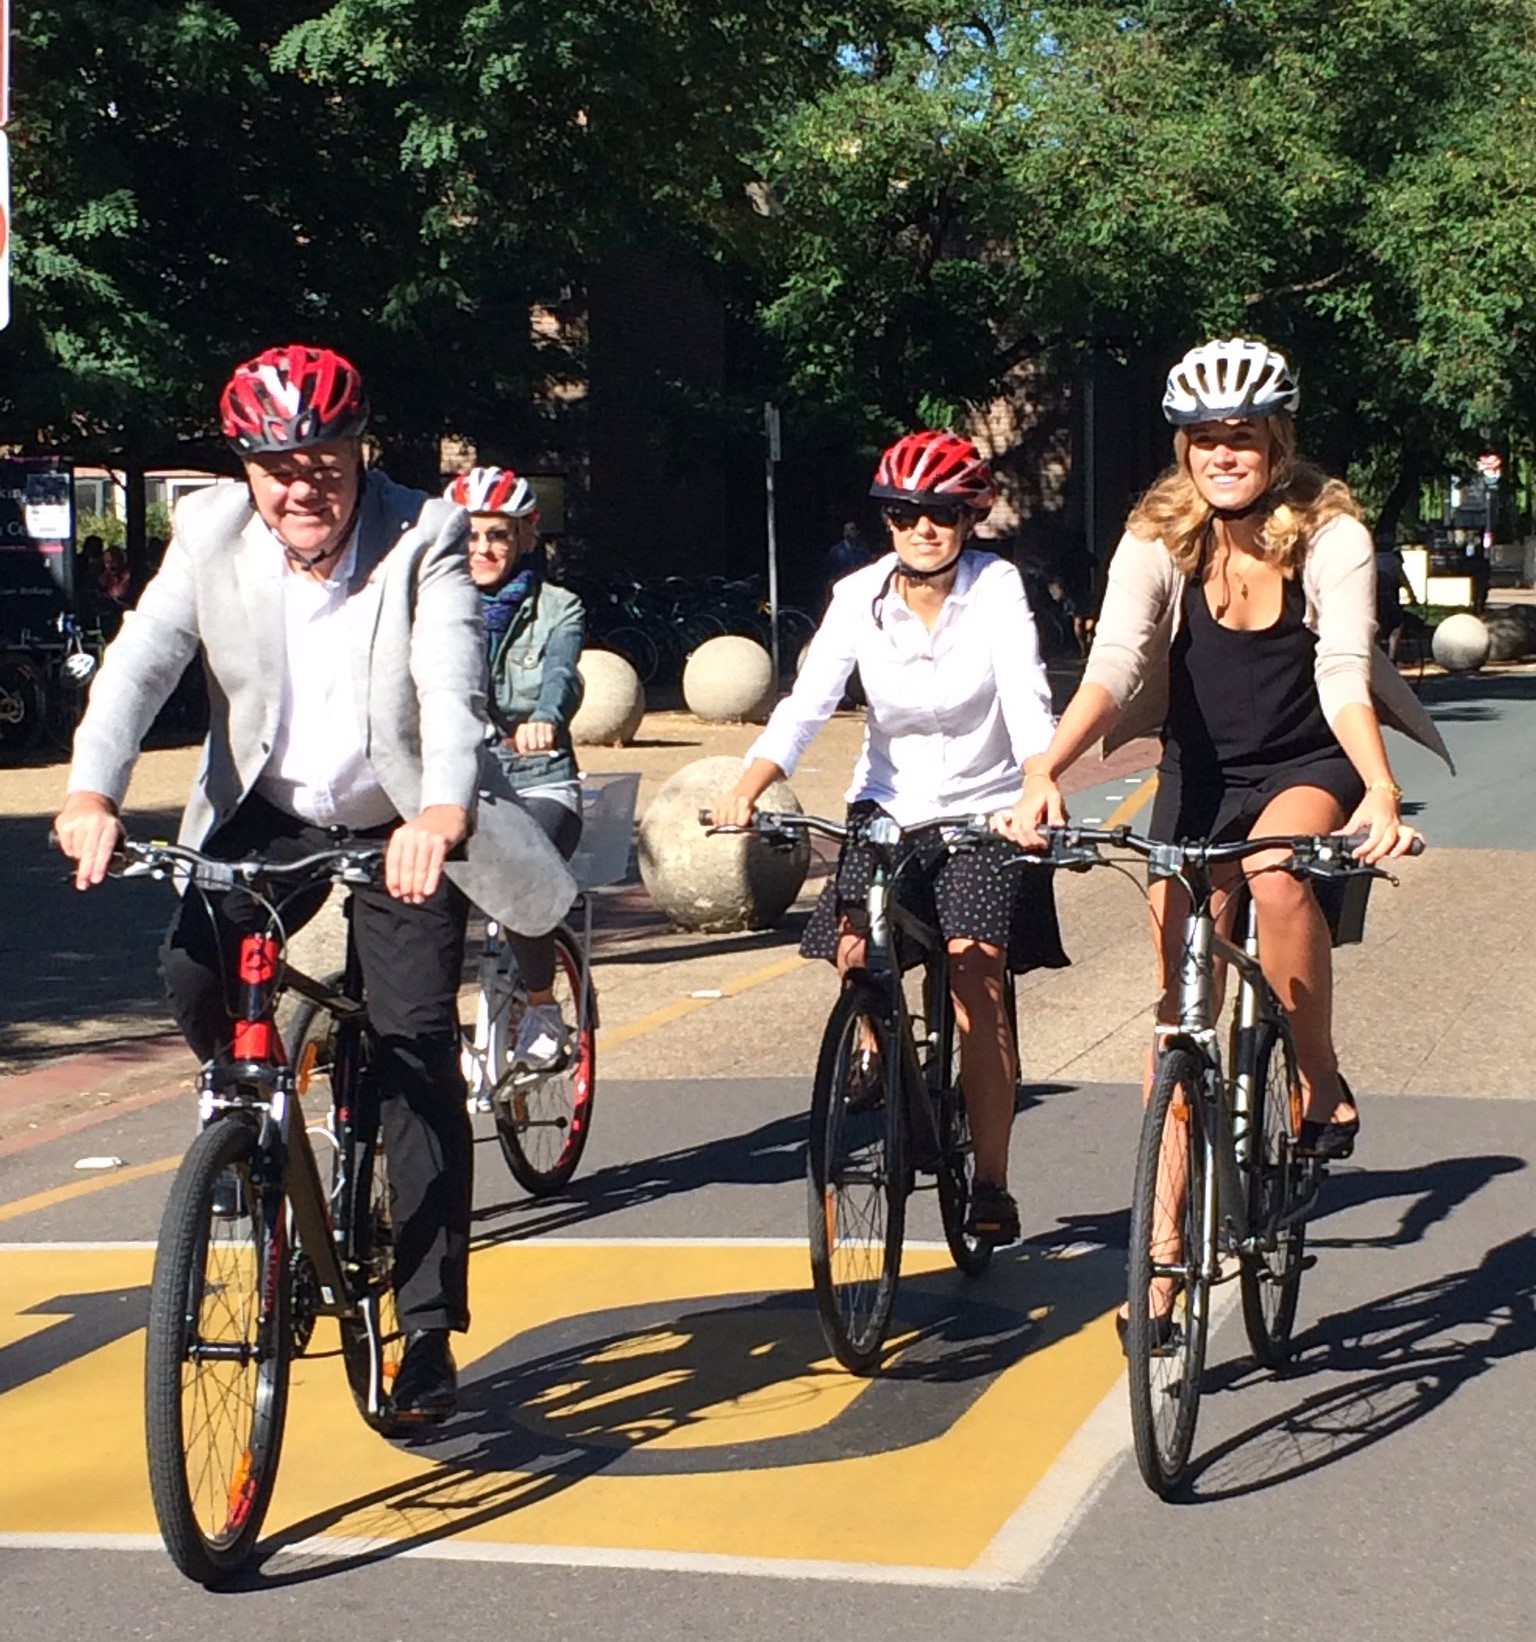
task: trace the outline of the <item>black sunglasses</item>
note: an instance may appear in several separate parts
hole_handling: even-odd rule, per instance
[[[884,517],[889,524],[898,529],[909,530],[915,527],[920,519],[925,517],[935,526],[941,528],[953,528],[957,527],[966,510],[962,504],[950,503],[926,503],[922,504],[892,503],[884,506],[882,510]]]

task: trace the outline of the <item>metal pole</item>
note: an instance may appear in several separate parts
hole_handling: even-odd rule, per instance
[[[765,466],[766,522],[768,562],[768,597],[770,614],[771,650],[774,683],[776,690],[781,679],[775,479],[775,468],[781,452],[779,414],[776,406],[769,402],[764,406],[766,443]]]

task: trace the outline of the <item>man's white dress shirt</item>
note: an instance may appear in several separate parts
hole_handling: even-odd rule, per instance
[[[1014,566],[995,556],[967,549],[932,631],[911,610],[889,580],[898,563],[893,553],[843,578],[813,639],[793,691],[778,707],[746,757],[767,759],[789,774],[842,697],[849,675],[857,665],[868,704],[864,742],[847,795],[848,801],[874,800],[904,826],[941,817],[962,817],[1010,806],[1020,794],[1022,761],[1047,747],[1053,728],[1049,688],[1021,578]]]
[[[318,580],[291,566],[278,538],[272,536],[273,568],[283,599],[285,641],[280,713],[269,760],[256,783],[256,791],[284,812],[319,825],[360,829],[383,825],[396,815],[367,759],[353,673],[354,642],[366,642],[377,604],[377,591],[367,585],[348,598],[348,586],[358,561],[355,537],[328,579]]]

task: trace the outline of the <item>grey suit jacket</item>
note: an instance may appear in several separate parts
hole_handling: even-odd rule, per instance
[[[397,813],[412,818],[430,804],[455,804],[470,810],[472,831],[463,862],[450,864],[450,875],[485,912],[525,934],[543,933],[564,915],[576,893],[574,881],[540,829],[516,803],[498,764],[486,751],[486,658],[478,595],[467,573],[464,511],[369,472],[361,501],[356,568],[348,594],[375,600],[371,630],[354,625],[355,693],[367,757]],[[192,493],[180,502],[166,559],[105,656],[75,741],[68,789],[98,792],[121,805],[144,736],[192,657],[201,649],[210,699],[210,728],[199,778],[182,818],[180,842],[198,848],[251,792],[270,756],[279,714],[285,631],[280,587],[271,573],[273,544],[244,486],[218,486]]]

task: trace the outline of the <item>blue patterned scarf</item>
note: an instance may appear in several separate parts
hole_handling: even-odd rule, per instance
[[[537,564],[530,562],[522,568],[505,584],[494,593],[482,595],[482,613],[490,647],[494,651],[511,626],[521,606],[536,587],[540,579]]]

